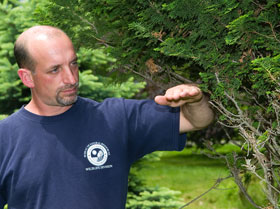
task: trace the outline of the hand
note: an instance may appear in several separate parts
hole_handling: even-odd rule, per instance
[[[178,107],[183,105],[187,103],[193,103],[198,102],[202,99],[203,95],[203,94],[200,89],[196,86],[188,84],[183,84],[171,88],[167,90],[164,96],[156,96],[155,98],[155,102],[161,105],[167,105],[173,107]]]

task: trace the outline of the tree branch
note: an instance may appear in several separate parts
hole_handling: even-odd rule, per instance
[[[181,207],[178,209],[182,209],[186,207],[200,198],[208,193],[212,190],[214,189],[218,189],[217,188],[221,182],[227,179],[232,177],[232,175],[229,175],[229,176],[222,178],[218,178],[214,184],[213,186],[203,193],[192,200]]]

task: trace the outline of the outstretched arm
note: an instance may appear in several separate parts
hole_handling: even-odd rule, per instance
[[[180,107],[181,111],[180,112],[180,133],[182,133],[201,129],[209,125],[213,121],[214,117],[214,113],[210,107],[209,102],[208,104],[208,99],[197,86],[188,84],[183,84],[171,88],[167,90],[164,96],[155,96],[155,102],[161,105],[167,105],[173,107]]]

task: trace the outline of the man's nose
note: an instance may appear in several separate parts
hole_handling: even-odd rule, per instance
[[[66,68],[62,71],[64,71],[63,76],[63,82],[66,84],[74,84],[78,81],[77,80],[76,72],[69,67]]]

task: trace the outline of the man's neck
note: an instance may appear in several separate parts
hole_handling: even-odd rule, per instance
[[[40,104],[36,102],[35,103],[33,99],[25,106],[25,109],[34,114],[36,114],[42,116],[53,116],[61,114],[65,112],[72,107],[72,105],[66,106],[51,106],[44,104]]]

